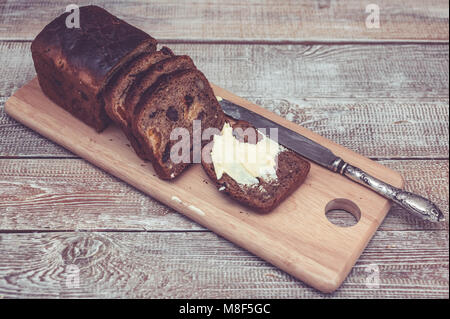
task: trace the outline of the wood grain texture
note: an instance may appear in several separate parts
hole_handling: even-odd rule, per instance
[[[283,45],[251,44],[240,45],[224,44],[167,44],[177,54],[187,54],[192,57],[198,68],[203,71],[210,81],[244,98],[250,96],[262,98],[287,99],[311,99],[315,98],[346,99],[358,98],[365,99],[383,99],[387,98],[416,100],[448,98],[449,63],[448,44],[421,45],[417,44],[384,45],[380,44],[358,45],[351,44],[343,45],[324,44],[316,45]],[[1,96],[9,96],[35,76],[30,50],[30,42],[0,42],[0,62],[5,69],[0,84]]]
[[[121,130],[113,126],[99,134],[52,102],[43,94],[36,77],[13,95],[5,104],[5,111],[18,121],[68,149],[97,166],[180,212],[211,230],[232,241],[323,292],[332,292],[338,288],[388,212],[390,205],[386,199],[364,187],[313,163],[307,179],[304,184],[269,214],[260,214],[223,196],[212,184],[208,185],[206,175],[199,165],[192,167],[181,176],[170,182],[161,181],[147,164],[138,158]],[[328,148],[338,156],[372,175],[396,187],[403,187],[403,180],[399,174],[289,121],[263,108],[249,102],[219,87],[212,85],[215,94],[248,109],[309,138]],[[330,223],[324,216],[325,208],[332,200],[350,198],[360,210],[360,221],[352,228],[340,228]],[[299,215],[299,208],[308,213]]]
[[[182,231],[205,230],[203,227],[189,220],[182,215],[105,172],[80,159],[2,159],[0,163],[0,231],[62,231],[66,230],[91,231]],[[412,160],[403,161],[381,161],[381,163],[397,171],[404,176],[407,190],[429,197],[442,208],[448,220],[448,198],[449,166],[447,160],[424,161]],[[448,230],[448,222],[435,224],[423,221],[410,215],[398,206],[394,205],[379,230]]]
[[[188,53],[211,81],[234,92],[288,119],[365,156],[376,158],[448,158],[448,79],[448,45],[237,45],[170,44],[176,53]],[[74,157],[70,153],[32,132],[8,117],[0,106],[0,156]],[[29,51],[29,43],[0,42],[0,63],[6,70],[0,81],[0,103],[35,75]]]
[[[129,22],[146,31],[158,39],[192,41],[374,41],[448,41],[449,29],[448,24],[448,2],[444,0],[421,1],[417,0],[402,0],[396,1],[380,0],[376,2],[380,10],[380,29],[370,29],[366,27],[366,6],[371,2],[355,0],[342,1],[328,0],[310,1],[306,0],[298,1],[254,1],[218,0],[182,1],[170,0],[140,1],[122,0],[113,2],[104,0],[94,2]],[[30,40],[53,18],[64,12],[67,2],[61,1],[42,1],[17,0],[0,2],[0,39]],[[92,1],[77,1],[77,5],[84,5]]]
[[[378,231],[375,236],[339,290],[329,295],[324,295],[265,262],[210,232],[170,233],[121,233],[81,232],[10,234],[0,234],[0,294],[4,298],[14,297],[27,298],[72,298],[77,297],[126,298],[449,298],[449,278],[448,231],[411,232],[405,231]],[[68,265],[76,265],[79,269],[79,288],[69,288],[66,283]],[[377,267],[379,272],[379,287],[370,289],[366,285],[371,273],[370,267]]]

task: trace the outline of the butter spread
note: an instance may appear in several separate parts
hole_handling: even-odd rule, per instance
[[[216,175],[218,180],[222,177],[224,172],[238,183],[245,185],[254,185],[259,183],[258,177],[268,180],[277,178],[276,171],[276,158],[280,150],[279,144],[262,134],[263,138],[256,144],[241,142],[233,136],[233,128],[226,122],[220,135],[215,135],[213,140],[214,144],[211,153],[211,157]]]

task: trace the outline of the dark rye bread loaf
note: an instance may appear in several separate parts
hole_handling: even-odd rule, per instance
[[[214,166],[211,160],[211,153],[213,142],[203,148],[202,165],[204,170],[220,191],[226,194],[235,200],[262,213],[270,212],[299,187],[305,180],[310,169],[310,163],[294,152],[281,146],[281,149],[277,156],[277,162],[276,179],[266,180],[258,177],[259,183],[254,185],[244,185],[238,183],[225,172],[218,181],[215,171]],[[248,142],[247,136],[239,135],[239,131],[234,131],[238,126],[244,130],[248,128],[255,130],[249,123],[242,121],[236,122],[231,119],[227,118],[227,121],[231,123],[234,136],[241,142]],[[258,142],[262,136],[258,133]]]
[[[142,154],[131,131],[131,124],[128,120],[127,115],[127,106],[125,101],[129,91],[136,81],[143,77],[151,66],[160,61],[173,56],[173,53],[168,47],[164,47],[160,50],[155,52],[142,54],[123,66],[111,79],[105,89],[103,94],[105,103],[105,109],[108,115],[115,123],[119,125],[129,140],[138,155],[142,158]]]
[[[132,128],[131,128],[136,106],[144,93],[150,94],[153,86],[161,76],[184,70],[196,69],[195,65],[190,57],[183,55],[185,56],[174,56],[160,61],[148,69],[143,76],[138,78],[130,89],[126,97],[124,104],[127,113],[126,115],[127,129],[124,130],[129,139],[132,146],[140,158],[151,160],[149,159],[142,150],[143,148],[132,133]]]
[[[194,119],[201,121],[201,132],[195,132],[201,136],[204,129],[211,127],[221,128],[224,121],[224,115],[209,83],[205,76],[199,70],[187,70],[160,77],[157,83],[144,94],[136,108],[132,126],[133,132],[146,154],[150,159],[155,170],[159,177],[163,179],[173,179],[181,173],[189,166],[192,159]],[[172,156],[176,150],[171,147],[183,140],[171,140],[170,135],[175,128],[183,128],[189,132],[188,145],[187,145],[189,160],[176,163],[172,161]]]
[[[156,48],[156,40],[147,34],[112,15],[100,7],[92,6],[79,7],[80,19],[80,28],[67,28],[65,20],[70,13],[64,13],[49,24],[40,32],[31,45],[32,55],[40,86],[44,93],[53,101],[98,131],[104,130],[108,123],[108,118],[104,109],[102,93],[109,80],[121,66],[144,52],[154,52]]]

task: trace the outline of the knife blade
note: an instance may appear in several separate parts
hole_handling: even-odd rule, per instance
[[[404,191],[380,180],[370,175],[357,167],[346,162],[327,148],[298,133],[291,130],[259,114],[225,99],[223,99],[219,102],[225,114],[237,120],[242,120],[250,123],[270,138],[268,133],[273,129],[277,130],[278,143],[319,165],[344,176],[355,182],[361,184],[383,196],[395,202],[404,208],[409,212],[425,220],[435,222],[444,221],[444,216],[436,204],[425,198],[419,195]]]

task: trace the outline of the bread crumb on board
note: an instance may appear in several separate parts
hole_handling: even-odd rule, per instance
[[[204,216],[206,215],[205,212],[193,205],[189,205],[183,202],[180,198],[176,196],[172,196],[171,199],[173,201],[179,204],[181,204],[187,206],[187,208],[193,212],[194,212],[199,215]]]
[[[205,214],[202,210],[192,205],[189,205],[188,208],[189,209],[194,212],[198,214],[199,215],[204,216]]]
[[[172,196],[171,199],[173,201],[178,202],[176,203],[182,204],[182,203],[181,199],[176,196]]]

